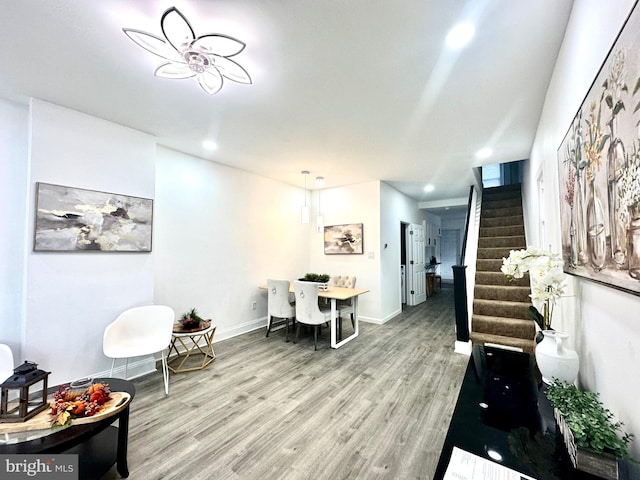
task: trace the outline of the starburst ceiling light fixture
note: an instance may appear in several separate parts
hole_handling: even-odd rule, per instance
[[[197,80],[201,88],[210,95],[217,93],[222,87],[224,78],[243,84],[252,84],[251,78],[246,70],[230,58],[235,56],[244,50],[246,44],[232,37],[221,34],[208,34],[196,37],[193,28],[184,15],[176,7],[171,7],[164,12],[160,21],[163,38],[153,34],[130,28],[123,28],[124,33],[137,44],[153,54],[167,60],[155,69],[155,76],[172,79],[193,79]]]

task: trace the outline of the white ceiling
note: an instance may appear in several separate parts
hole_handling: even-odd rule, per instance
[[[571,0],[167,0],[0,0],[0,97],[19,101],[36,97],[155,135],[161,145],[298,186],[303,186],[302,169],[325,178],[328,187],[382,179],[421,202],[466,197],[473,180],[472,166],[528,159],[546,90],[570,13]],[[122,31],[123,26],[161,35],[160,16],[170,6],[176,6],[190,22],[197,36],[217,32],[243,40],[247,48],[234,58],[252,75],[252,86],[226,81],[220,93],[209,97],[194,81],[157,78],[152,74],[162,60],[137,46]],[[447,31],[460,20],[474,20],[477,30],[472,44],[460,51],[450,51],[443,45]],[[479,162],[474,153],[486,145],[492,148],[495,155]],[[200,144],[209,137],[219,144],[218,150],[208,154]],[[431,194],[421,191],[426,182],[436,186]]]

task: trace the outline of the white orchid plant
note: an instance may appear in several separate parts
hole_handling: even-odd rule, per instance
[[[535,247],[528,247],[527,249],[517,250],[511,250],[508,258],[503,258],[503,263],[501,270],[508,278],[513,279],[523,278],[528,271],[531,279],[532,292],[530,296],[533,300],[541,303],[543,307],[541,329],[546,330],[551,329],[551,320],[554,306],[556,302],[564,293],[566,275],[563,271],[563,262],[561,256]]]

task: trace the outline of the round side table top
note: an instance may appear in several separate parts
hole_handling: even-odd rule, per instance
[[[180,335],[185,335],[204,334],[209,332],[213,328],[215,328],[215,325],[212,325],[212,321],[210,319],[202,322],[198,327],[189,329],[185,329],[180,323],[175,323],[173,327],[173,335],[177,336]]]

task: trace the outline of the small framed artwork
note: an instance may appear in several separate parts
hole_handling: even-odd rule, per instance
[[[150,252],[152,245],[153,200],[150,199],[37,182],[36,211],[34,239],[34,251],[63,252],[88,251],[117,252]]]
[[[324,226],[324,253],[328,255],[331,254],[363,254],[363,223],[348,224],[329,226]]]

